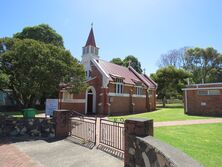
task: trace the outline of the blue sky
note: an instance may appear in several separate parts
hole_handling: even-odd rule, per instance
[[[222,1],[218,0],[109,0],[35,0],[37,1],[23,0],[16,1],[10,0],[0,0],[0,37],[11,36],[16,32],[22,31],[22,27],[36,25],[42,23],[46,23],[53,27],[57,32],[63,36],[64,41],[66,48],[70,50],[73,56],[79,59],[81,58],[81,47],[85,44],[90,28],[91,22],[94,22],[94,31],[97,44],[100,49],[100,58],[106,60],[110,60],[115,57],[123,58],[131,54],[136,56],[148,73],[153,73],[158,69],[157,62],[160,55],[167,52],[172,49],[177,49],[185,46],[200,47],[205,47],[212,46],[222,53]]]

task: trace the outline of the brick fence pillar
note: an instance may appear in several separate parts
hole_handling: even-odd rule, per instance
[[[55,128],[55,134],[56,138],[64,138],[68,137],[70,130],[70,111],[68,110],[55,110],[54,113],[55,125],[56,123]]]
[[[146,136],[153,136],[153,120],[149,120],[145,119],[136,118],[134,119],[127,119],[125,122],[125,143],[124,160],[124,166],[126,167],[130,167],[129,161],[130,163],[130,158],[133,158],[130,155],[130,144],[131,136],[145,137]]]
[[[108,103],[109,105],[109,100],[108,93],[108,91],[109,93],[108,88],[103,88],[103,113],[101,113],[105,115],[110,114],[109,111],[109,106]]]

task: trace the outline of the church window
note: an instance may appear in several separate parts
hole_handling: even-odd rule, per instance
[[[143,93],[142,94],[143,89],[142,86],[136,86],[136,95],[142,95]]]
[[[86,54],[89,53],[89,47],[87,47],[86,50]]]
[[[91,53],[94,53],[94,47],[90,47],[91,51]]]
[[[116,83],[115,81],[116,89],[116,93],[118,94],[122,94],[123,92],[123,85],[124,87],[123,80],[122,79],[116,78]]]
[[[95,48],[95,54],[98,55],[98,48]]]

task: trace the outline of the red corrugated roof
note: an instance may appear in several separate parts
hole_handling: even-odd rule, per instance
[[[92,46],[96,47],[96,44],[93,31],[93,28],[91,28],[87,41],[85,45],[85,47],[88,46]]]
[[[151,88],[156,88],[156,85],[152,82],[150,81],[148,76],[145,76],[142,74],[137,73],[136,71],[131,68],[133,67],[129,68],[125,67],[108,62],[103,60],[99,59],[98,63],[101,67],[106,73],[108,76],[109,74],[109,79],[110,81],[114,81],[113,78],[113,76],[117,76],[123,78],[123,82],[129,84],[135,85],[135,81],[136,82],[140,81],[146,85]]]

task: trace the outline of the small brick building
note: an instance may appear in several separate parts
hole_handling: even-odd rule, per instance
[[[208,84],[201,84],[189,85],[184,89],[184,97],[185,113],[192,115],[196,115],[215,116],[222,116],[222,83],[210,83]]]
[[[84,65],[86,73],[87,82],[89,86],[85,92],[82,92],[77,95],[69,94],[65,87],[62,88],[60,92],[60,99],[59,105],[61,109],[68,109],[76,111],[85,114],[117,115],[124,114],[135,113],[139,113],[156,110],[156,90],[157,86],[155,82],[146,75],[144,74],[140,74],[133,69],[129,64],[128,68],[111,63],[100,59],[99,56],[99,49],[96,44],[92,27],[86,43],[87,44],[83,47],[82,58],[81,63]]]

